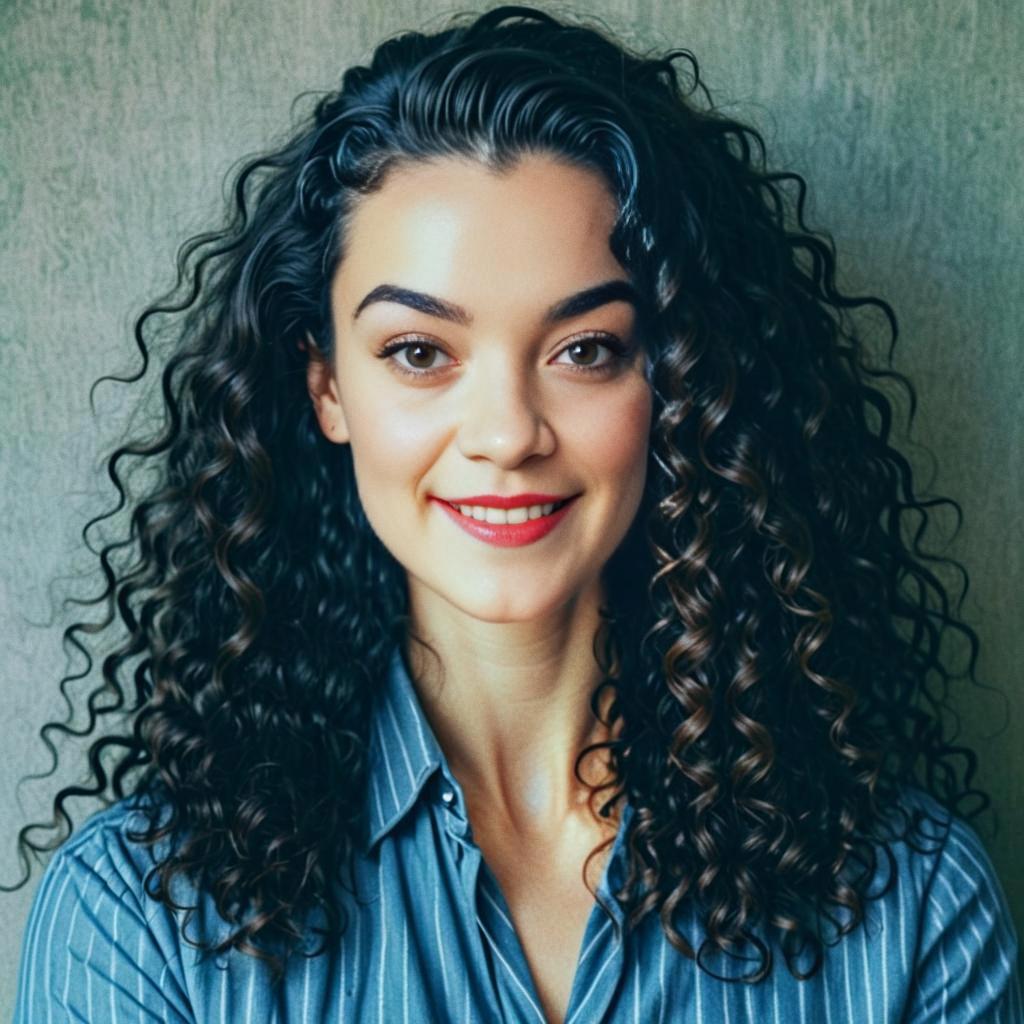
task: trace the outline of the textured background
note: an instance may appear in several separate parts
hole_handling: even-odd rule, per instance
[[[21,775],[48,771],[52,761],[37,734],[42,723],[67,716],[57,680],[85,663],[62,652],[60,633],[80,609],[60,610],[61,597],[99,593],[98,563],[80,542],[84,522],[115,503],[101,462],[134,409],[141,388],[102,383],[90,410],[88,385],[103,373],[133,373],[139,364],[129,325],[144,303],[171,283],[176,245],[218,216],[224,173],[241,155],[264,147],[292,121],[292,99],[301,91],[333,87],[347,63],[366,60],[376,41],[401,29],[438,25],[456,7],[434,3],[304,0],[133,2],[129,0],[0,0],[0,502],[0,883],[13,884],[23,870],[13,851],[17,827],[47,817],[53,793],[86,773],[81,745],[57,743],[61,766],[51,778],[15,787]],[[611,0],[588,7],[637,47],[685,46],[695,51],[718,102],[765,131],[773,164],[799,170],[812,183],[811,221],[835,234],[846,287],[885,295],[895,306],[903,328],[895,366],[912,377],[921,399],[912,434],[904,443],[923,491],[956,497],[964,508],[964,528],[951,540],[954,518],[943,512],[928,543],[967,564],[972,580],[963,613],[982,638],[978,675],[1008,695],[1010,710],[999,694],[961,685],[954,701],[963,714],[962,741],[983,750],[977,783],[992,792],[1001,827],[994,836],[986,815],[979,825],[1024,933],[1024,873],[1014,855],[1024,823],[1019,667],[1023,662],[1021,422],[1024,417],[1024,362],[1021,357],[1022,189],[1024,6],[1015,0]],[[35,865],[31,882],[14,895],[0,893],[6,927],[0,938],[0,1017],[10,1019],[22,925],[41,869]],[[99,676],[70,684],[77,727],[87,722],[81,699]],[[71,807],[77,826],[95,806],[82,800]]]

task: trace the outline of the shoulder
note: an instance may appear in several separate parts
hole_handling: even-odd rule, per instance
[[[134,797],[127,797],[89,815],[85,820],[57,850],[51,863],[61,860],[69,864],[80,864],[89,868],[91,873],[117,887],[123,886],[131,888],[143,863],[154,863],[153,850],[129,839],[129,833],[141,831],[147,827],[149,821]]]
[[[929,793],[915,786],[906,786],[901,790],[900,804],[912,826],[904,835],[888,844],[895,855],[902,882],[911,884],[916,893],[922,924],[930,917],[954,917],[954,907],[962,908],[969,895],[996,911],[1006,905],[1005,894],[985,845],[974,827],[946,807]]]
[[[905,810],[922,812],[920,831],[926,838],[893,844],[904,890],[900,902],[914,913],[913,979],[911,1020],[1020,1020],[1022,1012],[1018,971],[1018,938],[1004,890],[985,845],[974,828],[927,793],[915,787],[907,787],[901,800]]]
[[[905,858],[909,872],[920,886],[924,902],[931,904],[937,898],[952,897],[954,888],[959,895],[957,902],[962,902],[962,896],[968,891],[983,895],[993,906],[1005,902],[1005,895],[986,847],[975,828],[962,818],[952,812],[931,794],[915,786],[905,786],[901,794],[900,805],[916,822],[916,829],[895,844]]]
[[[40,1019],[37,1014],[81,1011],[90,1019],[82,1000],[90,1002],[102,993],[114,1004],[123,997],[136,1019],[150,1020],[142,1011],[152,1003],[154,1019],[185,1020],[190,1019],[175,918],[165,907],[148,897],[144,888],[148,871],[155,863],[156,851],[130,839],[129,832],[145,829],[146,817],[131,797],[92,814],[55,852],[46,867],[35,892],[23,934],[16,1021]]]
[[[37,896],[56,890],[65,893],[65,904],[77,893],[83,896],[103,896],[118,902],[123,912],[134,911],[142,920],[149,920],[157,904],[144,893],[147,875],[163,851],[160,843],[154,848],[132,840],[129,834],[144,831],[148,825],[148,819],[133,797],[128,797],[90,815],[54,853],[43,874]]]

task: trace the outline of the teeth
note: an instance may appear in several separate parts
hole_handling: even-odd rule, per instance
[[[545,515],[549,515],[558,503],[549,503],[541,505],[525,506],[507,510],[478,506],[459,505],[455,506],[463,515],[477,520],[500,525],[516,524],[539,518]]]

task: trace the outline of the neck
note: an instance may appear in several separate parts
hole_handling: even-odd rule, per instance
[[[580,766],[581,783],[573,772],[577,758],[586,745],[612,738],[608,729],[590,709],[591,695],[604,676],[593,654],[594,638],[601,624],[598,591],[581,597],[541,623],[483,623],[450,614],[435,604],[414,610],[415,633],[437,652],[440,662],[412,640],[406,644],[406,659],[425,713],[472,810],[515,829],[520,836],[551,836],[571,818],[593,819],[586,803],[592,786],[608,779],[607,753],[602,750],[587,756]],[[604,718],[614,693],[609,689],[602,692],[600,712]]]

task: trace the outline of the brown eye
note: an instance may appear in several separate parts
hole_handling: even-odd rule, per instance
[[[599,374],[612,374],[627,361],[630,353],[626,346],[611,336],[601,334],[583,336],[570,340],[559,354],[559,362],[580,373]],[[566,356],[570,357],[567,364],[562,358]],[[600,351],[604,349],[604,358]]]
[[[439,354],[444,355],[440,347],[425,340],[408,340],[391,343],[378,353],[378,358],[389,360],[396,371],[410,377],[425,377],[441,371],[444,367],[433,364],[434,357]]]
[[[590,366],[597,360],[597,350],[600,346],[594,339],[584,339],[572,343],[566,349],[574,359],[576,365]],[[582,349],[584,356],[590,351],[591,358],[575,359],[579,354]]]
[[[407,346],[406,351],[406,356],[408,361],[414,368],[421,369],[429,369],[436,353],[437,349],[432,346],[421,343],[414,343]]]

